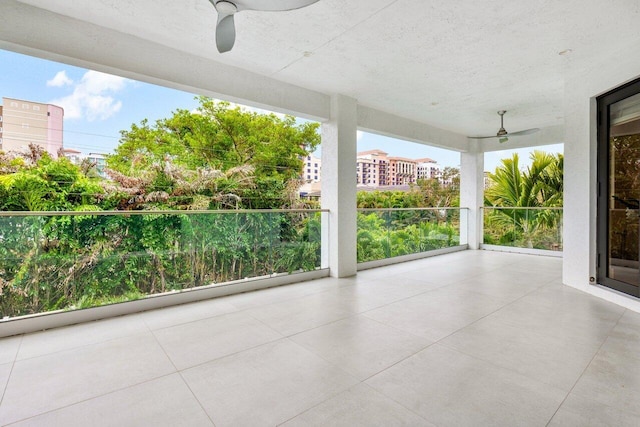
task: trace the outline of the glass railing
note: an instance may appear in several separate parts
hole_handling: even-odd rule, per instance
[[[263,211],[181,211],[45,212],[0,212],[0,318],[4,318],[51,311],[93,307],[118,302],[134,300],[152,295],[229,282],[235,280],[269,276],[326,268],[321,262],[321,226],[326,210],[267,210]]]
[[[467,220],[467,210],[463,208],[397,208],[375,209],[358,209],[357,250],[357,259],[359,263],[381,260],[400,256],[420,253],[467,244],[466,238]]]
[[[483,217],[483,244],[530,249],[539,249],[555,251],[562,251],[562,239],[563,207],[534,207],[522,208],[500,207],[482,207]]]

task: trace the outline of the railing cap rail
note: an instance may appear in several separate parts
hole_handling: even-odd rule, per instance
[[[451,210],[467,210],[470,208],[462,207],[424,207],[420,208],[358,208],[357,211],[430,211]]]
[[[563,207],[516,207],[494,206],[481,206],[480,209],[486,209],[507,210],[563,210]]]

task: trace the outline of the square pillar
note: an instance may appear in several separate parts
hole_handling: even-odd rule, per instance
[[[482,213],[480,208],[484,203],[484,153],[480,151],[477,145],[472,142],[469,151],[461,153],[460,186],[460,208],[468,208],[466,224],[467,240],[469,249],[479,249],[483,240]],[[461,214],[461,241],[465,234],[465,223],[463,214]]]
[[[322,209],[329,209],[329,231],[328,235],[329,251],[328,258],[331,277],[347,277],[357,274],[357,218],[356,185],[357,131],[357,103],[355,99],[340,95],[334,95],[331,99],[330,120],[322,124],[322,168],[321,201]]]

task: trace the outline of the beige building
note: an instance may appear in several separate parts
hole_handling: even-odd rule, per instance
[[[63,148],[63,124],[64,110],[58,106],[11,98],[2,98],[4,104],[0,108],[0,151],[26,151],[31,143],[39,145],[53,156],[57,157],[59,150]]]
[[[376,149],[374,150],[364,151],[357,154],[356,172],[357,176],[357,184],[363,186],[377,187],[389,185],[388,177],[389,167],[389,160],[387,156],[387,153],[381,150]]]
[[[400,157],[389,157],[387,153],[379,149],[357,152],[356,169],[356,182],[359,187],[390,190],[394,187],[408,186],[410,184],[416,183],[418,179],[426,179],[433,178],[442,180],[442,170],[435,160],[428,158],[412,159]],[[301,194],[308,194],[319,192],[321,177],[321,160],[311,155],[306,157],[301,179],[305,182],[300,189]]]
[[[417,182],[416,181],[417,175],[417,162],[412,159],[400,157],[389,157],[389,185],[405,185]]]

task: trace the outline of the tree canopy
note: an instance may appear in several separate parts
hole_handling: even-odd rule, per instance
[[[531,165],[522,171],[519,165],[519,157],[517,153],[510,158],[503,159],[501,164],[489,177],[490,184],[485,193],[485,206],[493,206],[501,209],[488,210],[485,239],[491,241],[495,240],[502,245],[522,239],[527,247],[533,248],[538,240],[543,248],[551,238],[549,232],[556,233],[561,226],[562,214],[558,209],[537,209],[541,208],[560,208],[563,204],[563,155],[534,151],[531,155]]]
[[[291,182],[299,179],[305,157],[320,144],[320,136],[317,130],[319,123],[297,123],[293,116],[280,117],[274,114],[261,114],[203,97],[198,97],[199,105],[195,111],[178,110],[169,118],[161,119],[152,124],[145,120],[122,132],[121,140],[114,154],[106,158],[111,177],[116,181],[125,177],[142,180],[157,197],[170,199],[178,205],[195,207],[203,204],[194,203],[194,196],[201,195],[211,199],[210,208],[236,207],[257,208],[281,207],[290,201]],[[184,198],[182,204],[177,198]]]

